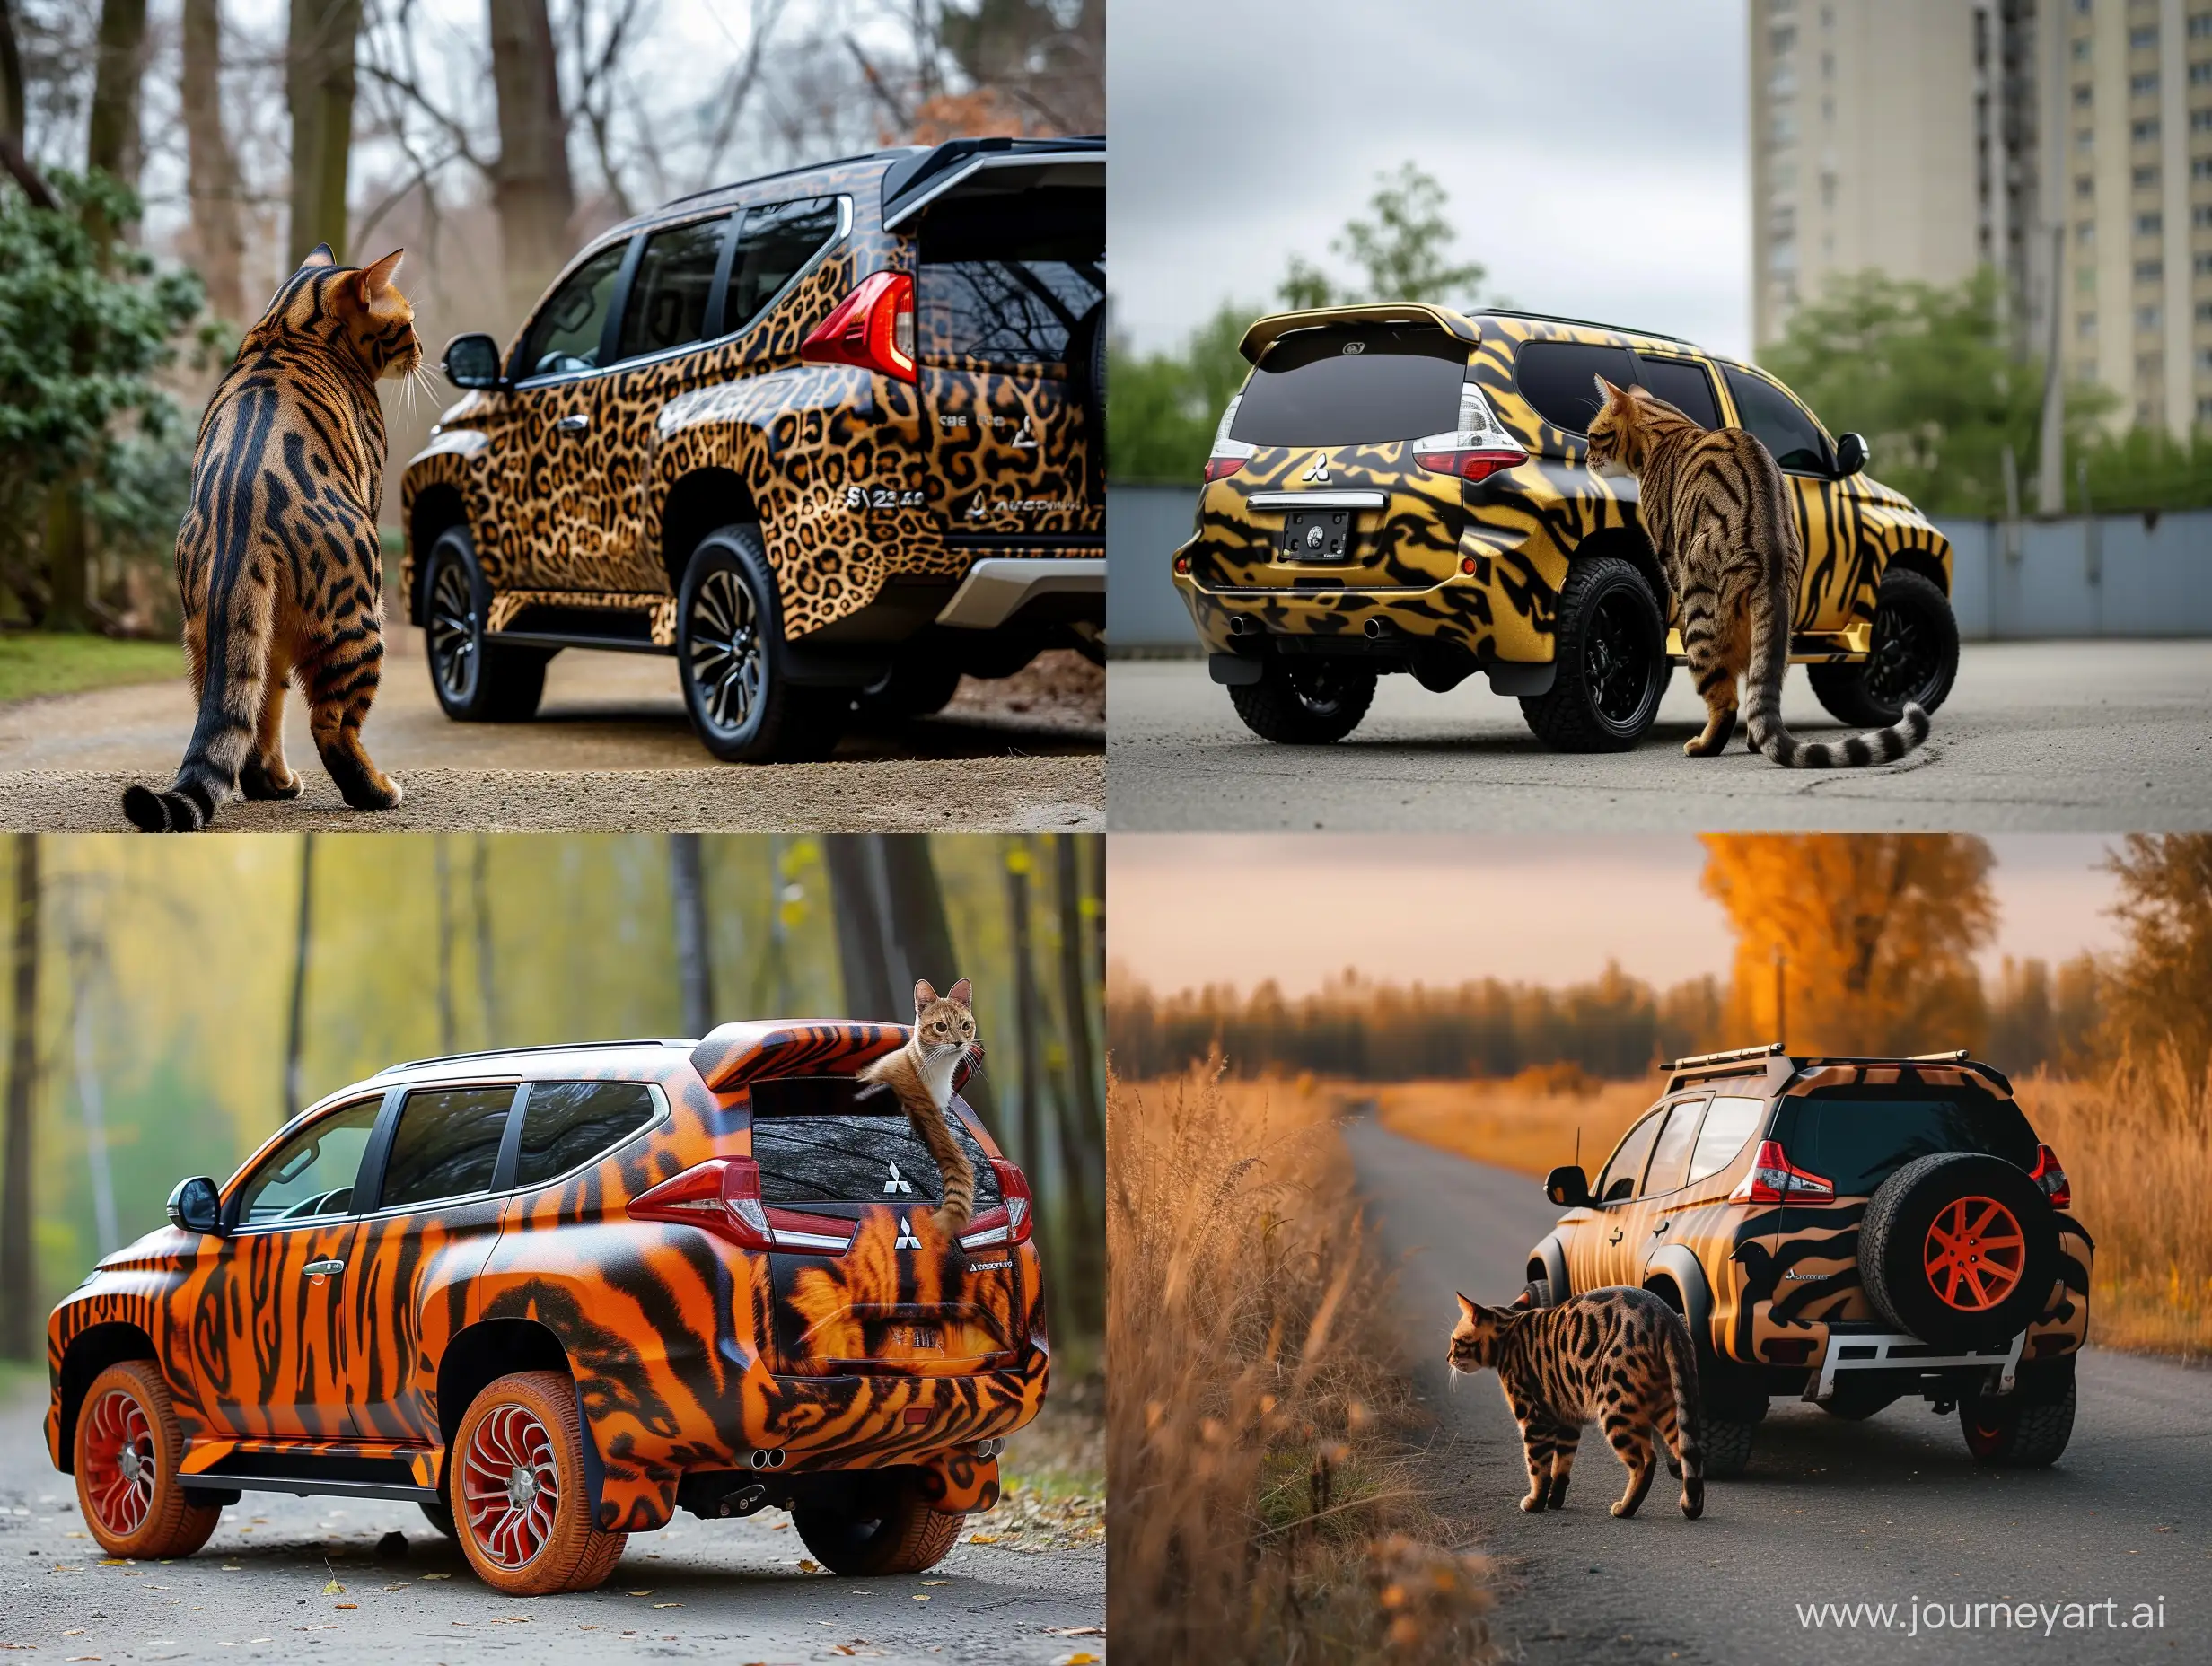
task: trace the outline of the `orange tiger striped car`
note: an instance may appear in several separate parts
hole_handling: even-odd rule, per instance
[[[246,1489],[416,1501],[491,1586],[515,1596],[592,1588],[612,1572],[629,1533],[665,1526],[678,1505],[707,1518],[784,1507],[821,1563],[848,1575],[919,1571],[944,1556],[967,1513],[996,1504],[1003,1439],[1036,1416],[1047,1387],[1049,1354],[1029,1185],[956,1092],[946,1118],[977,1173],[976,1213],[955,1239],[933,1224],[938,1175],[903,1109],[856,1073],[906,1041],[900,1025],[825,1022],[727,1023],[703,1039],[592,1043],[452,1057],[398,1065],[320,1101],[282,1129],[223,1187],[199,1176],[171,1193],[171,1223],[105,1259],[48,1320],[48,1452],[75,1479],[87,1528],[111,1556],[155,1558],[191,1554]]]

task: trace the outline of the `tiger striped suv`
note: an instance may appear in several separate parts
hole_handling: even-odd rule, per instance
[[[1651,1290],[1684,1315],[1698,1349],[1708,1475],[1742,1473],[1771,1396],[1795,1396],[1844,1419],[1865,1419],[1907,1395],[1956,1411],[1971,1456],[1991,1465],[2048,1466],[2066,1449],[2075,1416],[2075,1357],[2086,1340],[2093,1241],[2069,1212],[2069,1184],[2055,1153],[2038,1140],[2001,1073],[1961,1053],[1885,1059],[1794,1057],[1778,1045],[1678,1060],[1659,1101],[1629,1129],[1592,1182],[1578,1165],[1552,1171],[1546,1195],[1568,1211],[1528,1257],[1523,1302],[1542,1307],[1602,1286]]]
[[[1666,337],[1516,311],[1462,313],[1430,305],[1378,304],[1291,312],[1259,319],[1241,341],[1252,370],[1220,419],[1190,539],[1172,554],[1172,580],[1191,613],[1212,673],[1253,732],[1278,743],[1326,743],[1349,735],[1366,714],[1381,673],[1404,672],[1439,694],[1481,672],[1494,693],[1516,697],[1536,736],[1562,750],[1627,750],[1652,726],[1673,664],[1686,662],[1663,572],[1637,521],[1637,482],[1589,470],[1585,429],[1598,407],[1595,378],[1644,388],[1708,428],[1736,425],[1757,435],[1780,465],[1806,556],[1790,652],[1828,712],[1853,728],[1894,724],[1909,701],[1932,713],[1949,694],[1958,660],[1950,542],[1905,497],[1866,477],[1867,445],[1855,434],[1834,441],[1810,410],[1769,374]]]
[[[902,1026],[831,1022],[727,1023],[702,1039],[588,1044],[452,1057],[399,1065],[327,1098],[284,1127],[224,1185],[196,1176],[171,1194],[170,1224],[103,1260],[48,1321],[48,1452],[75,1482],[86,1527],[111,1556],[142,1558],[190,1555],[245,1490],[414,1501],[490,1585],[514,1596],[591,1588],[609,1576],[632,1533],[663,1527],[678,1507],[714,1519],[783,1507],[819,1562],[847,1575],[918,1571],[944,1556],[967,1514],[996,1503],[1002,1442],[1036,1415],[1047,1387],[1048,1349],[1028,1185],[956,1092],[946,1118],[977,1174],[975,1214],[956,1238],[933,1223],[940,1181],[927,1150],[889,1092],[856,1081],[859,1068],[905,1043]]]
[[[436,697],[455,721],[520,720],[538,711],[549,660],[567,648],[673,654],[695,731],[717,758],[752,761],[825,757],[855,713],[893,721],[941,710],[963,676],[1007,677],[1051,646],[1103,653],[1104,140],[991,138],[883,151],[689,196],[611,229],[577,253],[505,348],[484,333],[459,336],[444,350],[445,374],[465,390],[404,471],[402,592],[408,620],[423,628]]]

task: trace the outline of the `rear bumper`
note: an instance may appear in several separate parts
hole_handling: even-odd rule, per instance
[[[1103,556],[1059,557],[988,557],[976,560],[934,621],[939,626],[979,630],[998,628],[1037,601],[1046,597],[1087,598],[1093,601],[1102,621],[1106,583],[1106,563]]]

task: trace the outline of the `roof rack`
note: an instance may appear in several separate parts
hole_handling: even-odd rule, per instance
[[[1785,1050],[1783,1042],[1776,1041],[1760,1046],[1716,1052],[1684,1057],[1673,1061],[1666,1067],[1672,1071],[1768,1057],[1782,1054]]]
[[[1687,346],[1696,346],[1685,338],[1667,333],[1569,316],[1538,312],[1514,307],[1488,307],[1476,310],[1472,316],[1506,317],[1600,329],[1618,334],[1639,336],[1653,339],[1672,342]]]
[[[622,224],[633,224],[653,220],[671,209],[704,199],[737,188],[815,171],[868,162],[881,158],[901,156],[913,152],[926,152],[929,146],[886,146],[845,156],[807,162],[767,173],[706,187],[633,215]]]
[[[371,1080],[396,1073],[432,1065],[519,1056],[575,1051],[599,1048],[619,1048],[643,1047],[673,1047],[689,1048],[697,1044],[693,1039],[648,1038],[543,1044],[473,1051],[423,1057],[392,1065],[376,1073]]]
[[[1970,1056],[1969,1049],[1961,1048],[1908,1056],[1909,1059],[1915,1062],[1958,1062],[1967,1060]]]

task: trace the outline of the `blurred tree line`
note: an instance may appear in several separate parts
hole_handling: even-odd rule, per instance
[[[2124,943],[2110,957],[2080,956],[2058,965],[2007,959],[1986,979],[1974,960],[1995,933],[1994,857],[1981,838],[1948,835],[1707,835],[1703,888],[1725,909],[1737,943],[1730,977],[1693,978],[1660,990],[1611,966],[1597,980],[1558,988],[1488,979],[1446,988],[1374,981],[1349,970],[1311,995],[1287,999],[1270,980],[1246,995],[1221,986],[1163,995],[1119,975],[1109,985],[1106,1019],[1116,1070],[1135,1079],[1177,1072],[1218,1047],[1240,1075],[1300,1071],[1369,1081],[1512,1076],[1532,1066],[1569,1064],[1596,1076],[1627,1080],[1685,1054],[1783,1039],[1796,1052],[1895,1056],[1965,1047],[2006,1072],[2088,1075],[2122,1058],[2171,1054],[2184,1081],[2204,1083],[2212,1065],[2212,835],[2130,836],[2109,854]]]
[[[970,978],[986,1063],[966,1095],[1035,1189],[1057,1337],[1080,1353],[1098,1336],[1102,1309],[1102,841],[1094,837],[311,835],[212,843],[17,837],[7,846],[6,1080],[0,1092],[0,1357],[36,1358],[47,1308],[102,1254],[162,1223],[168,1189],[194,1172],[224,1176],[288,1117],[322,1095],[402,1059],[465,1049],[626,1036],[695,1034],[737,1017],[836,1015],[911,1022],[913,978]]]

